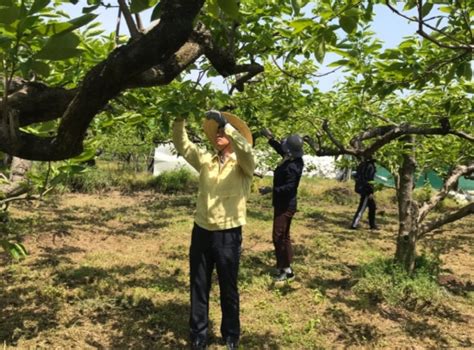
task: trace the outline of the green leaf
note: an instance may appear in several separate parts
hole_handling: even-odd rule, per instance
[[[217,2],[219,6],[223,11],[226,14],[230,17],[235,20],[239,20],[239,8],[238,4],[236,0],[217,0]]]
[[[305,52],[312,49],[313,46],[317,40],[320,40],[320,37],[314,37],[308,40],[307,40],[302,49],[302,52]]]
[[[49,38],[45,45],[35,56],[38,59],[58,60],[62,60],[78,56],[82,53],[82,50],[76,48],[80,41],[79,37],[73,33],[69,32],[69,33],[59,35],[55,35]]]
[[[464,78],[468,81],[471,81],[472,79],[472,67],[470,63],[468,62],[466,62],[462,65],[464,65],[464,70],[463,74]]]
[[[325,41],[323,40],[321,40],[317,46],[316,49],[314,53],[316,58],[319,63],[323,63],[326,51],[325,46]]]
[[[449,6],[441,6],[443,7],[439,7],[438,10],[441,12],[447,13],[451,13],[453,10],[453,8]]]
[[[8,50],[11,46],[12,42],[13,44],[14,39],[10,37],[2,35],[0,35],[0,48],[5,49],[3,50]]]
[[[301,7],[299,1],[300,0],[291,0],[292,10],[293,8],[293,13],[294,15],[298,15],[300,13]]]
[[[152,7],[156,5],[158,1],[159,0],[131,0],[130,11],[133,13],[138,13],[142,11]]]
[[[405,5],[403,9],[405,11],[409,10],[415,7],[416,5],[416,0],[408,0]]]
[[[206,1],[206,4],[208,11],[213,17],[218,18],[219,14],[219,6],[217,2],[217,0],[208,0],[210,1]]]
[[[67,173],[70,175],[72,175],[77,174],[82,172],[87,169],[86,168],[84,165],[76,164],[69,164],[62,166],[58,167],[58,171],[63,173]]]
[[[19,243],[15,243],[14,246],[16,250],[21,256],[25,257],[29,254],[28,253],[26,249],[23,244]]]
[[[338,60],[331,63],[326,66],[330,67],[336,67],[343,66],[347,65],[350,61],[345,59],[340,59],[342,60]]]
[[[422,7],[422,17],[424,17],[429,14],[429,13],[433,7],[433,4],[428,2],[425,2]]]
[[[159,2],[155,7],[153,10],[150,20],[153,21],[157,19],[161,16],[161,2]]]
[[[29,15],[34,14],[40,11],[44,8],[49,4],[50,0],[35,0],[32,6],[29,11]]]
[[[95,157],[96,153],[96,150],[94,149],[89,148],[89,149],[84,150],[80,155],[69,160],[73,163],[80,163],[91,159]]]
[[[370,21],[372,19],[373,15],[373,2],[371,1],[369,1],[365,11],[363,17],[365,21]]]
[[[341,27],[345,32],[349,34],[353,32],[357,27],[358,20],[359,20],[358,16],[341,16],[339,20],[339,23]]]
[[[48,23],[44,25],[37,27],[39,32],[44,35],[55,35],[69,32],[81,27],[89,23],[95,19],[99,15],[95,14],[89,13],[66,22],[58,22]]]
[[[310,19],[299,19],[289,23],[289,25],[293,28],[294,28],[293,34],[296,34],[302,31],[309,26],[312,26],[314,23],[314,21]]]
[[[81,12],[85,14],[90,13],[94,11],[100,7],[100,4],[96,5],[87,7],[84,7]]]
[[[4,6],[0,6],[0,24],[4,24],[8,25],[13,23],[14,22],[19,19],[20,15],[20,10],[18,7],[14,6],[8,7]]]
[[[30,67],[31,70],[40,75],[44,77],[47,77],[50,73],[50,66],[47,64],[41,61],[33,61]]]

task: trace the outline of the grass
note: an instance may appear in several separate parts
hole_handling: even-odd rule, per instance
[[[96,194],[71,193],[51,198],[45,203],[36,204],[20,203],[11,210],[11,223],[31,253],[26,259],[18,263],[8,262],[3,255],[0,270],[0,343],[6,348],[188,349],[188,251],[196,195],[185,191],[168,194],[149,189],[138,192],[109,191]],[[427,277],[412,283],[401,274],[397,275],[401,292],[392,291],[397,299],[388,294],[393,286],[385,273],[391,268],[387,261],[393,255],[397,224],[393,190],[385,190],[377,195],[377,209],[385,214],[378,219],[382,230],[370,231],[365,221],[357,232],[347,229],[359,198],[352,192],[352,183],[344,184],[332,180],[304,179],[301,185],[299,209],[292,226],[296,280],[276,286],[269,276],[275,264],[271,239],[271,196],[261,196],[253,191],[248,204],[248,223],[245,229],[239,281],[241,295],[242,349],[403,348],[408,344],[416,348],[473,347],[469,321],[474,317],[472,290],[458,296],[432,283],[433,269],[422,275]],[[435,252],[442,260],[440,273],[453,274],[466,283],[473,280],[472,243],[466,233],[473,232],[473,218],[450,225],[420,245],[420,250]],[[219,342],[220,312],[217,280],[215,278],[210,300],[211,340],[210,349],[223,349]],[[254,188],[270,184],[270,178],[257,179]],[[435,300],[429,306],[421,300]]]

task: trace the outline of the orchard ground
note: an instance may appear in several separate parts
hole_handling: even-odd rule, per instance
[[[143,191],[126,194],[113,191],[96,194],[69,193],[52,197],[43,202],[21,203],[11,209],[11,223],[31,254],[24,261],[12,263],[3,255],[0,266],[0,342],[5,348],[152,349],[187,349],[189,304],[188,255],[195,197],[193,192],[166,195],[151,191]],[[393,305],[383,301],[367,302],[356,295],[352,289],[357,282],[354,273],[358,267],[379,257],[391,258],[394,253],[397,228],[395,192],[389,188],[377,194],[379,231],[369,231],[366,217],[358,231],[347,229],[359,199],[352,189],[353,184],[319,179],[304,179],[300,187],[299,211],[294,219],[292,232],[295,254],[294,269],[297,277],[293,282],[275,285],[270,276],[274,265],[273,248],[271,239],[272,211],[270,198],[253,193],[248,204],[248,223],[245,228],[239,282],[241,295],[242,349],[395,348],[474,348],[472,329],[474,318],[474,261],[472,257],[474,218],[469,217],[436,231],[434,237],[422,241],[418,249],[442,258],[442,299],[413,306]],[[219,339],[220,314],[218,285],[215,279],[211,293],[210,313],[211,323],[210,349],[223,349]],[[269,185],[270,179],[257,180],[260,185]]]

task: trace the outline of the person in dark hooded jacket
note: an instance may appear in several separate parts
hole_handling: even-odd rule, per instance
[[[274,171],[273,184],[273,188],[264,187],[259,190],[261,194],[272,192],[273,195],[272,202],[274,209],[274,215],[272,237],[275,249],[277,272],[274,280],[281,281],[289,280],[294,278],[294,273],[291,267],[293,256],[293,252],[290,234],[290,227],[292,219],[296,212],[297,208],[297,192],[304,165],[303,158],[303,140],[299,135],[295,134],[291,135],[279,142],[273,136],[270,130],[264,129],[261,134],[267,138],[269,144],[278,154],[282,156],[282,159]]]
[[[375,223],[376,209],[376,205],[374,197],[374,188],[372,183],[375,177],[376,169],[375,164],[375,160],[371,158],[367,158],[360,163],[357,168],[355,178],[355,192],[360,195],[360,199],[358,207],[352,221],[350,228],[356,230],[367,206],[369,210],[368,212],[369,222],[370,229],[378,229],[378,227]]]

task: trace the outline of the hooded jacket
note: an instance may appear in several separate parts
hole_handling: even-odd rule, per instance
[[[269,143],[275,150],[279,154],[284,157],[281,163],[276,168],[274,171],[273,184],[273,194],[272,203],[275,209],[282,210],[297,210],[297,191],[302,174],[304,165],[303,159],[301,157],[295,158],[285,158],[286,154],[282,149],[281,143],[273,139],[269,139]]]

